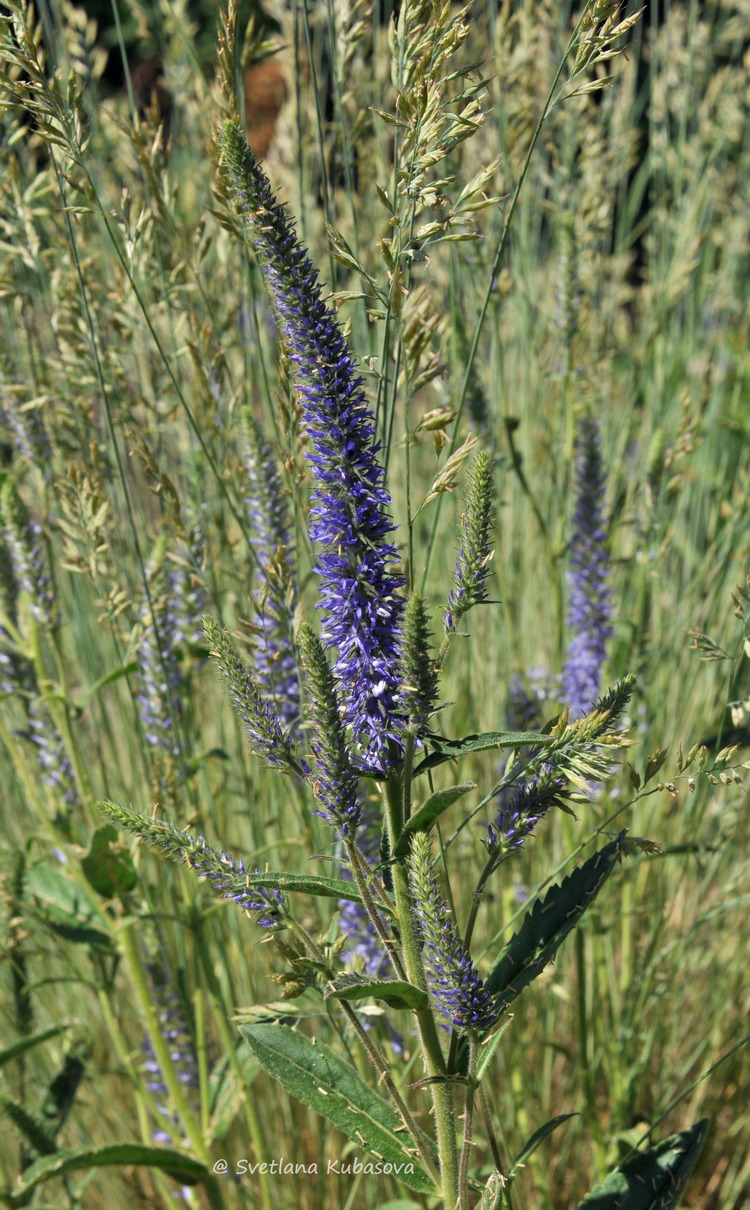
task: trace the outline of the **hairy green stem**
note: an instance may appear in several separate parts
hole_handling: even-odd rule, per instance
[[[454,1210],[458,1199],[458,1159],[453,1088],[441,1078],[446,1076],[446,1067],[432,1009],[428,1006],[416,1012],[419,1033],[428,1076],[438,1081],[431,1085],[440,1165],[442,1194],[446,1210]],[[421,956],[421,949],[409,890],[407,871],[403,860],[394,864],[392,871],[398,921],[407,973],[410,982],[424,992],[429,992]],[[395,850],[402,828],[403,816],[403,792],[401,778],[392,774],[385,783],[384,791],[391,851]]]
[[[371,872],[363,869],[363,858],[356,845],[347,837],[345,841],[347,854],[356,885],[369,919],[376,931],[400,978],[406,979],[406,974],[400,956],[397,951],[397,945],[393,937],[389,935],[372,897],[367,880]]]
[[[467,1076],[470,1082],[467,1089],[465,1105],[463,1138],[460,1161],[459,1176],[459,1210],[467,1210],[468,1204],[468,1174],[472,1141],[476,1070],[477,1066],[479,1042],[476,1035],[472,1035],[469,1040],[469,1059]]]
[[[439,1185],[439,1176],[422,1135],[392,1078],[387,1060],[374,1044],[350,1004],[343,1000],[338,1003],[377,1070],[381,1073],[381,1077],[411,1138],[430,1177]],[[287,917],[287,924],[298,937],[314,959],[325,968],[330,968],[326,957],[303,926],[291,917]]]

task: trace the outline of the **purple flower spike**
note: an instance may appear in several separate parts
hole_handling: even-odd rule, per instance
[[[490,851],[509,852],[519,849],[541,819],[551,807],[564,802],[564,793],[567,783],[565,778],[555,775],[552,765],[545,765],[528,779],[523,778],[515,794],[501,793],[495,819],[488,827],[488,846]]]
[[[194,835],[164,820],[153,820],[109,802],[99,803],[101,811],[119,826],[124,827],[163,853],[175,862],[185,864],[196,874],[210,883],[216,895],[232,901],[247,913],[257,913],[256,922],[264,928],[278,928],[282,922],[285,909],[282,893],[274,888],[249,885],[249,876],[260,873],[259,869],[249,870],[242,859],[235,859],[225,851],[219,853],[208,844],[202,835]]]
[[[284,494],[281,476],[270,445],[262,431],[250,415],[246,413],[244,420],[246,441],[244,458],[247,477],[246,507],[258,563],[258,587],[254,594],[260,632],[254,651],[256,679],[272,702],[279,720],[295,734],[300,714],[300,689],[293,634],[297,593],[293,568],[294,562],[288,501]]]
[[[325,645],[338,649],[334,672],[340,683],[345,721],[369,771],[380,772],[393,760],[388,748],[399,740],[399,635],[404,602],[399,592],[403,581],[392,569],[398,552],[387,536],[395,529],[389,517],[391,502],[378,456],[374,417],[365,396],[355,362],[331,307],[324,303],[318,276],[283,206],[278,203],[269,182],[236,124],[225,122],[221,138],[225,168],[240,209],[252,228],[252,239],[279,316],[312,447],[309,455],[315,483],[309,526],[311,539],[322,547],[315,569],[321,578],[321,606],[326,612],[321,634]]]
[[[496,1007],[456,931],[452,915],[440,892],[433,869],[429,837],[424,832],[414,836],[410,860],[410,885],[414,909],[418,918],[424,945],[424,960],[430,991],[437,1005],[456,1030],[463,1033],[486,1030],[497,1018]]]
[[[571,541],[571,562],[568,622],[572,635],[563,672],[563,696],[570,704],[572,718],[580,718],[592,708],[599,692],[602,669],[606,659],[607,641],[613,633],[609,623],[612,616],[611,594],[607,585],[609,562],[606,525],[603,506],[605,482],[601,459],[598,424],[592,419],[584,419],[580,427],[576,471],[576,498]]]

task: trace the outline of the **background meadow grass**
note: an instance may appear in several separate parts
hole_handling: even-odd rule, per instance
[[[600,422],[610,516],[614,607],[609,679],[633,671],[639,680],[630,715],[636,746],[626,755],[643,782],[648,756],[667,747],[666,763],[639,790],[626,765],[573,819],[548,820],[499,881],[480,924],[488,962],[521,909],[523,898],[601,833],[625,827],[662,845],[661,852],[627,860],[555,962],[518,1003],[487,1086],[501,1156],[516,1156],[530,1133],[556,1114],[577,1113],[529,1160],[513,1187],[513,1205],[543,1210],[574,1205],[654,1123],[669,1111],[656,1139],[709,1115],[710,1137],[682,1204],[734,1210],[750,1203],[748,814],[745,787],[722,765],[693,789],[675,773],[682,752],[703,741],[741,743],[726,768],[747,758],[745,622],[734,609],[750,568],[750,359],[748,354],[750,15],[739,1],[650,7],[612,65],[613,87],[573,97],[552,108],[532,157],[500,267],[492,263],[511,195],[575,19],[567,4],[476,4],[460,61],[482,61],[487,119],[449,164],[460,186],[500,156],[486,194],[504,199],[479,212],[479,240],[442,243],[414,263],[398,344],[339,246],[325,236],[327,220],[376,281],[384,282],[388,214],[376,195],[393,177],[394,130],[372,111],[393,109],[389,33],[365,4],[344,1],[274,10],[280,75],[288,88],[264,165],[298,220],[324,280],[342,294],[341,315],[377,400],[399,531],[446,463],[431,430],[416,431],[425,412],[465,404],[454,428],[457,448],[471,431],[496,457],[499,503],[493,596],[455,643],[441,685],[450,707],[439,716],[447,735],[506,726],[514,676],[554,678],[562,670],[574,440],[578,417],[590,411]],[[173,1125],[174,1145],[209,1160],[276,1159],[320,1164],[322,1175],[225,1180],[220,1189],[225,1206],[379,1207],[396,1197],[396,1185],[324,1174],[347,1144],[331,1127],[256,1071],[232,1018],[254,1004],[279,1000],[283,967],[261,933],[189,872],[132,848],[139,881],[115,902],[87,890],[81,860],[98,825],[96,798],[157,804],[254,865],[310,870],[309,852],[333,858],[330,833],[291,782],[271,774],[247,753],[243,735],[198,642],[180,646],[182,714],[173,718],[180,745],[176,757],[154,756],[139,709],[137,663],[149,607],[158,611],[164,567],[185,565],[192,525],[200,524],[206,551],[189,570],[211,613],[250,643],[255,564],[246,505],[240,411],[248,406],[275,443],[294,512],[303,612],[314,617],[315,589],[304,519],[309,478],[305,442],[256,266],[217,175],[213,136],[221,105],[204,29],[182,3],[124,6],[161,52],[170,103],[168,127],[155,107],[139,112],[129,89],[111,94],[100,85],[100,28],[66,2],[45,10],[36,92],[13,104],[13,86],[23,83],[5,42],[8,82],[0,111],[0,399],[3,467],[12,470],[31,515],[42,523],[62,624],[38,643],[38,688],[74,761],[76,806],[62,810],[59,792],[43,783],[33,747],[22,735],[25,708],[17,694],[0,701],[5,947],[1,992],[4,1046],[27,1032],[66,1022],[64,1033],[5,1068],[5,1093],[36,1112],[71,1046],[84,1064],[84,1076],[60,1139],[66,1147],[149,1139],[164,1120],[146,1087],[149,973],[157,965],[178,997],[198,1068],[192,1131]],[[438,624],[453,565],[463,472],[455,486],[419,511],[413,526],[413,565]],[[172,1203],[175,1186],[165,1175],[136,1168],[102,1168],[82,1193],[82,1205],[101,1208]],[[21,1144],[10,1129],[0,1142],[5,1187],[16,1178]],[[457,835],[460,870],[483,854],[479,826]],[[44,1187],[37,1205],[75,1203],[78,1178]],[[461,771],[481,784],[493,778],[494,754],[480,756]],[[472,884],[456,877],[451,888],[459,917],[467,910]],[[306,923],[326,927],[336,908],[315,902]],[[318,1006],[320,1035],[335,1040],[337,1024]],[[471,371],[465,375],[484,302],[488,305]],[[457,806],[443,827],[444,843],[462,818]],[[483,1142],[474,1159],[493,1167]],[[541,717],[556,713],[554,688]]]

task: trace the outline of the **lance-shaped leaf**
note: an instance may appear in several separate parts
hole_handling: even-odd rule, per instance
[[[512,1163],[508,1178],[512,1178],[545,1139],[560,1125],[577,1114],[572,1113],[565,1113],[557,1116],[547,1122],[532,1134]]]
[[[352,881],[313,875],[270,871],[266,873],[245,875],[247,887],[257,887],[275,889],[282,891],[303,893],[361,903],[361,897]]]
[[[22,1038],[0,1050],[0,1067],[17,1058],[29,1050],[51,1039],[70,1027],[66,1022],[37,1033]]]
[[[417,987],[407,982],[398,980],[378,980],[355,974],[345,974],[333,980],[325,994],[325,999],[329,998],[352,1001],[368,998],[374,998],[382,1000],[390,1006],[399,1009],[413,1009],[417,1010],[427,1007],[429,1000],[427,994]]]
[[[533,981],[553,958],[559,947],[591,904],[626,849],[624,830],[619,836],[577,868],[559,884],[550,888],[543,900],[537,901],[496,961],[485,981],[485,988],[498,997],[501,1012]]]
[[[468,781],[449,788],[437,791],[430,796],[405,824],[393,854],[398,859],[408,854],[411,837],[416,833],[422,831],[429,831],[433,823],[454,803],[466,793],[476,787],[476,783]]]
[[[547,737],[542,734],[534,732],[501,732],[474,733],[458,740],[450,740],[434,735],[428,735],[425,742],[434,750],[417,765],[414,771],[414,775],[424,772],[450,760],[475,752],[503,748],[517,748],[537,745]]]
[[[689,1128],[674,1135],[647,1151],[638,1153],[627,1159],[588,1194],[580,1205],[579,1210],[671,1210],[679,1201],[686,1183],[696,1163],[705,1139],[708,1127],[708,1119],[702,1119]]]
[[[10,1199],[10,1204],[23,1204],[22,1200],[28,1192],[45,1181],[75,1171],[93,1167],[134,1165],[159,1168],[185,1185],[193,1185],[204,1180],[210,1174],[205,1165],[189,1156],[167,1148],[157,1148],[137,1143],[122,1143],[97,1148],[60,1150],[35,1162],[24,1171],[22,1183],[14,1187]]]
[[[330,1120],[366,1152],[383,1165],[392,1165],[392,1173],[411,1188],[421,1192],[435,1193],[433,1182],[416,1161],[411,1141],[395,1111],[361,1079],[355,1069],[323,1043],[314,1044],[306,1037],[284,1025],[240,1026],[240,1032],[247,1041],[266,1072],[280,1082],[288,1092]],[[426,1144],[432,1149],[432,1143],[425,1137]]]

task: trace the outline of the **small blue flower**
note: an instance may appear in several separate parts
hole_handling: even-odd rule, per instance
[[[194,835],[166,821],[156,821],[120,807],[113,803],[102,803],[99,808],[115,822],[158,849],[175,862],[185,864],[201,878],[208,880],[216,894],[234,902],[244,911],[258,913],[257,921],[262,927],[275,928],[280,924],[284,910],[282,893],[274,888],[254,887],[248,884],[248,875],[260,872],[247,869],[243,859],[235,859],[224,850],[220,854],[208,844],[202,835]]]
[[[564,802],[564,793],[567,783],[565,778],[555,775],[552,765],[546,764],[527,778],[521,778],[515,794],[506,789],[500,792],[495,818],[488,828],[488,847],[490,851],[507,852],[520,848],[526,839],[550,808]]]

